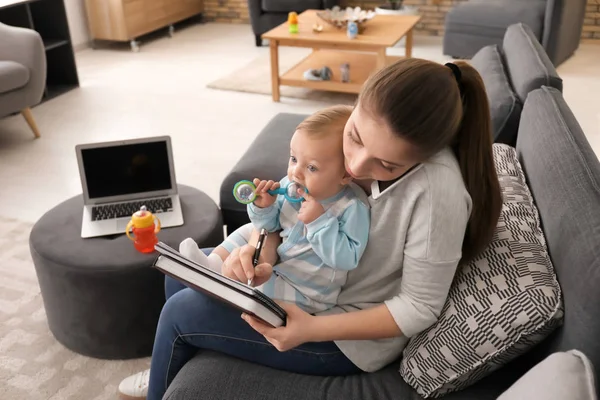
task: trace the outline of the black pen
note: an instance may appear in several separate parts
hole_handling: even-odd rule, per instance
[[[257,242],[253,258],[253,265],[255,268],[258,264],[259,258],[266,238],[268,234],[268,233],[265,229],[261,229],[258,241]],[[249,279],[247,285],[252,286],[253,279]]]

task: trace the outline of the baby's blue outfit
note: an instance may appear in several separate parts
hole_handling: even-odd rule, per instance
[[[275,204],[266,208],[260,208],[252,204],[248,204],[248,214],[256,229],[265,228],[268,232],[281,231],[282,243],[277,249],[281,262],[274,266],[274,272],[270,280],[257,288],[271,298],[294,302],[306,311],[312,313],[327,310],[335,305],[342,286],[345,284],[348,271],[356,268],[367,244],[370,222],[370,215],[365,193],[356,184],[349,184],[332,197],[320,202],[326,212],[307,225],[297,219],[301,203],[288,202],[283,195],[278,195]],[[286,176],[280,181],[281,187],[285,187],[290,183]]]

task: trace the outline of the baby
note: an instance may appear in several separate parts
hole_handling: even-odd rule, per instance
[[[257,288],[272,298],[295,303],[309,313],[327,310],[335,305],[341,288],[346,282],[347,272],[357,267],[367,243],[370,219],[365,193],[357,185],[353,184],[345,169],[342,148],[343,130],[352,110],[346,106],[335,106],[315,113],[299,124],[291,140],[287,175],[280,182],[253,180],[257,187],[257,197],[254,202],[248,205],[248,214],[253,225],[258,230],[263,228],[271,232],[281,231],[282,242],[277,250],[280,260],[273,268],[271,279]],[[223,261],[215,252],[207,258],[190,238],[180,245],[181,253],[219,272]],[[286,187],[292,180],[309,190],[300,204],[287,201],[283,195],[272,196],[267,191],[281,186]],[[244,242],[237,231],[230,235],[221,246],[230,253]]]

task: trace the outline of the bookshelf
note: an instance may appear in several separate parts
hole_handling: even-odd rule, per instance
[[[47,64],[47,76],[45,89],[42,102],[49,100],[79,86],[79,81],[73,48],[63,0],[0,0],[0,22],[9,25],[33,29],[41,35],[45,48]]]

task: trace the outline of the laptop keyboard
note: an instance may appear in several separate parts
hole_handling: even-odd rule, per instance
[[[92,220],[95,221],[119,218],[126,217],[130,217],[143,206],[146,206],[147,210],[153,213],[158,213],[171,211],[173,210],[173,206],[171,197],[164,197],[166,198],[161,198],[144,201],[139,201],[119,203],[97,206],[92,206]]]

